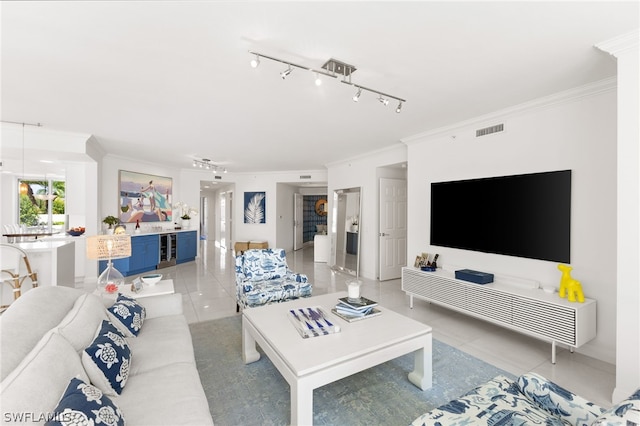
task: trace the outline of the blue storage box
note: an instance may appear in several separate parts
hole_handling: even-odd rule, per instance
[[[467,281],[479,284],[487,284],[493,282],[494,278],[493,274],[476,271],[474,270],[464,269],[455,271],[455,278],[461,280]]]

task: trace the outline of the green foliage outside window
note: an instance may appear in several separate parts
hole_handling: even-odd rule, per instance
[[[51,193],[56,195],[56,198],[51,201],[45,199],[41,199],[37,196],[49,193],[48,184],[50,183],[46,180],[23,180],[28,186],[28,190],[27,194],[20,194],[20,224],[28,226],[46,225],[48,221],[41,222],[44,214],[46,216],[49,212],[49,208],[51,208],[51,214],[56,215],[61,215],[65,214],[65,181],[51,181]],[[64,222],[55,221],[50,225],[64,224]]]
[[[38,224],[38,220],[39,208],[35,205],[32,202],[28,195],[24,195],[20,194],[20,223],[29,226],[35,226]]]

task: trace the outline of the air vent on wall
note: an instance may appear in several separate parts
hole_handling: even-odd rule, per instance
[[[504,124],[500,124],[492,126],[476,130],[476,137],[479,137],[495,133],[504,131]]]
[[[300,179],[311,179],[311,175],[300,175]]]
[[[213,179],[217,180],[221,180],[222,178],[222,176],[217,175],[213,177],[215,178]]]

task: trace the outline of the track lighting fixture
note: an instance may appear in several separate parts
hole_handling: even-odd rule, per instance
[[[388,105],[390,98],[399,102],[396,112],[400,112],[403,104],[406,100],[395,96],[383,93],[377,90],[371,89],[351,82],[351,76],[357,69],[353,66],[334,59],[330,59],[319,69],[310,68],[256,52],[250,51],[248,52],[256,57],[251,62],[251,67],[256,68],[259,64],[260,58],[264,58],[287,65],[287,69],[280,73],[281,78],[284,79],[296,68],[314,72],[315,74],[315,84],[319,87],[322,83],[320,75],[333,78],[341,77],[341,82],[357,88],[357,92],[352,98],[353,102],[358,102],[363,90],[378,95],[378,100],[385,105]]]
[[[362,90],[360,87],[357,92],[352,98],[352,99],[354,102],[358,102],[359,100],[360,95],[361,97]]]
[[[280,74],[281,78],[284,79],[294,70],[290,67],[292,66],[290,64],[287,69]]]
[[[207,158],[203,158],[202,160],[194,159],[192,163],[193,167],[200,168],[208,170],[212,170],[213,174],[217,174],[220,167],[220,166],[215,164],[211,162],[211,160]],[[227,171],[225,167],[224,172],[225,174]]]

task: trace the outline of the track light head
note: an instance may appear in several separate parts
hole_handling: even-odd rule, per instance
[[[361,97],[362,90],[360,87],[357,92],[352,98],[352,99],[354,102],[358,102],[359,100],[360,95]]]
[[[395,113],[400,113],[402,108],[403,103],[400,101],[395,111],[397,112]]]
[[[257,54],[250,62],[251,67],[253,68],[257,68],[259,66],[260,62],[259,56]]]
[[[287,69],[280,73],[281,78],[284,79],[290,74],[293,70],[290,65],[289,65]]]
[[[318,73],[315,73],[315,85],[318,86],[322,85],[322,81]]]
[[[385,98],[380,95],[379,95],[378,99],[382,104],[386,106],[387,104],[388,106],[389,100]]]

